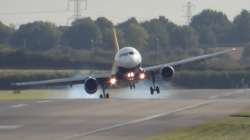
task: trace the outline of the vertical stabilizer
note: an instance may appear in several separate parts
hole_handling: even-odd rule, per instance
[[[120,48],[118,40],[117,32],[115,28],[113,28],[113,36],[114,46],[116,50],[116,52],[118,52]]]
[[[115,49],[115,53],[118,53],[120,48],[118,40],[118,37],[117,32],[115,28],[112,29],[113,33],[113,42]],[[114,59],[112,67],[112,74],[115,74],[117,70],[116,69],[116,63]]]

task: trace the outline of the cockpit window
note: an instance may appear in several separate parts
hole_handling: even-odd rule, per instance
[[[120,57],[132,55],[136,54],[132,51],[131,52],[127,52],[127,53],[120,54]]]
[[[129,52],[129,55],[134,55],[134,52]]]

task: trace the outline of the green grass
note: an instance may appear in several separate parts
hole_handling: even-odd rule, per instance
[[[250,119],[250,112],[244,112],[237,114],[231,116],[234,117],[245,117]]]
[[[67,96],[67,92],[62,90],[24,90],[17,94],[12,91],[0,91],[0,101],[3,100],[26,100],[41,99],[62,98]]]
[[[185,129],[181,129],[171,133],[150,138],[149,140],[250,140],[250,118],[246,117],[228,117],[221,120],[207,123],[193,127]],[[250,115],[250,113],[242,113],[242,115]]]

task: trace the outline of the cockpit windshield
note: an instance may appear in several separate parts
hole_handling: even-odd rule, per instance
[[[129,52],[129,55],[134,55],[134,52]]]
[[[120,54],[120,57],[132,55],[136,54],[132,51],[131,52],[127,52],[127,53]]]

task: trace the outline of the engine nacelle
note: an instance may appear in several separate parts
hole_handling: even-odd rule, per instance
[[[89,94],[93,94],[97,92],[98,88],[98,83],[96,79],[92,78],[88,78],[85,82],[85,91]]]
[[[168,66],[161,69],[161,75],[164,80],[169,80],[173,77],[175,73],[175,69],[171,66]]]

